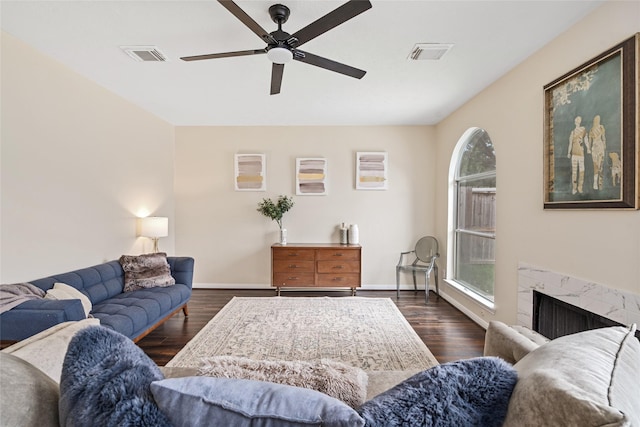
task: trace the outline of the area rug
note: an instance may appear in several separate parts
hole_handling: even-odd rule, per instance
[[[435,366],[438,362],[395,305],[389,298],[338,297],[235,297],[165,366],[170,367],[199,367],[203,358],[214,356],[234,356],[260,360],[308,360],[330,359],[369,371],[399,371],[420,370]]]

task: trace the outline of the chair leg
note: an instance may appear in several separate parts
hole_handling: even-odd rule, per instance
[[[417,294],[417,285],[416,274],[416,270],[412,271],[413,277],[414,291],[414,295]]]
[[[429,293],[429,281],[430,277],[428,269],[426,272],[425,270],[425,303],[428,303]]]
[[[439,300],[440,297],[439,292],[439,282],[438,271],[438,267],[435,263],[434,265],[435,284],[436,290],[436,294]]]
[[[396,282],[397,292],[396,299],[399,299],[399,295],[400,279],[400,272],[398,268],[396,268]]]

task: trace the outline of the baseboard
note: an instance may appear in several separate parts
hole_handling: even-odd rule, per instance
[[[236,283],[193,283],[193,288],[196,289],[273,289],[272,285],[264,284],[248,284],[244,283],[240,284]],[[392,291],[396,290],[396,284],[366,284],[356,289],[359,290],[369,290]],[[413,285],[401,285],[400,290],[413,290]],[[418,291],[424,292],[424,287],[418,287]],[[313,290],[313,288],[309,288],[309,290]]]
[[[449,294],[441,290],[440,292],[440,296],[468,317],[474,322],[486,330],[488,327],[488,321],[487,321],[470,310]]]
[[[193,289],[274,289],[270,285],[262,284],[244,284],[232,283],[227,284],[225,283],[193,283]]]

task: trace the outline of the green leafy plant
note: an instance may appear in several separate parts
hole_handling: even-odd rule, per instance
[[[275,203],[270,199],[264,198],[258,205],[257,211],[269,218],[276,221],[280,229],[282,229],[282,221],[283,215],[293,207],[294,203],[293,199],[291,197],[284,195],[280,195]]]

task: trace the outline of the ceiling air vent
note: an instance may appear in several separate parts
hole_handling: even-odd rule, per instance
[[[121,49],[131,57],[137,61],[144,62],[163,62],[168,61],[166,57],[157,47],[153,46],[121,46]]]
[[[442,58],[453,46],[453,44],[431,43],[419,43],[415,44],[408,57],[409,60],[438,60]]]

